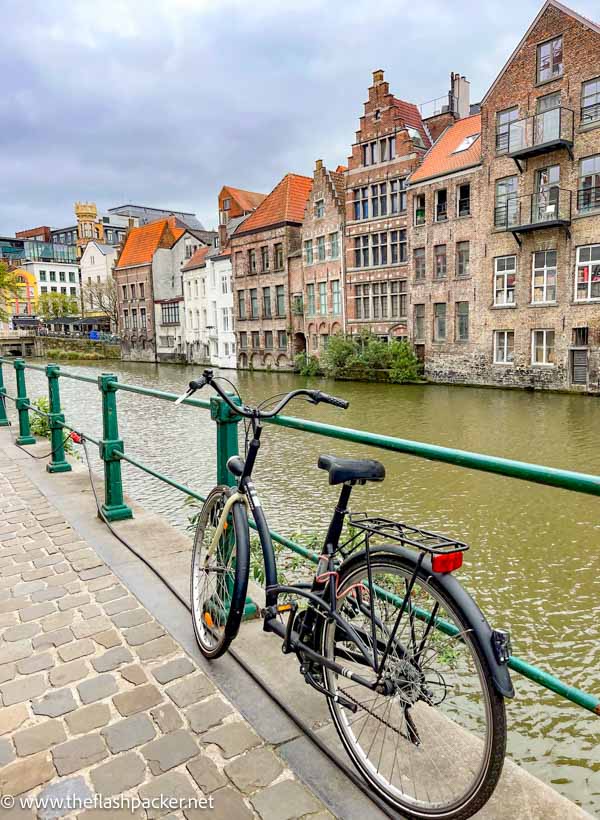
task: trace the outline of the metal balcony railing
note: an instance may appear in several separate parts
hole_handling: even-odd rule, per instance
[[[574,111],[561,107],[556,107],[540,113],[512,122],[508,132],[508,156],[525,158],[564,147],[570,151],[573,145],[574,125]]]
[[[470,197],[466,197],[458,200],[458,217],[466,216],[470,215],[471,209],[471,202]]]
[[[600,185],[596,186],[580,188],[577,193],[577,208],[580,213],[582,213],[600,208]]]
[[[600,94],[597,94],[592,97],[587,99],[594,99],[594,101],[582,106],[581,109],[581,126],[589,125],[600,121]]]
[[[496,205],[494,215],[495,228],[516,232],[524,232],[551,227],[568,226],[571,221],[571,191],[553,186],[530,195],[510,197],[504,202]]]

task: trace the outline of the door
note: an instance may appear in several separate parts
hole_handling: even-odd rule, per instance
[[[556,140],[560,138],[560,92],[555,93],[538,98],[536,102],[536,110],[534,130],[535,145],[539,145]]]
[[[536,193],[534,194],[532,206],[532,216],[534,222],[552,221],[559,218],[559,190],[560,166],[555,165],[541,169],[536,172]]]
[[[575,385],[587,385],[588,361],[588,353],[587,349],[573,349],[571,352],[571,383]]]

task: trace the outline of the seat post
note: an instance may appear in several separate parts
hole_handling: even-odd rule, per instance
[[[344,519],[354,483],[354,481],[344,482],[342,486],[339,498],[329,526],[326,538],[325,547],[327,554],[333,554],[337,549],[344,523]]]

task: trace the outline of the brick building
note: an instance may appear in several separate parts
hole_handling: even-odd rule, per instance
[[[300,337],[291,338],[292,316],[290,273],[290,255],[301,248],[301,230],[306,204],[313,182],[312,178],[288,173],[251,215],[247,217],[231,236],[230,243],[232,258],[234,297],[234,309],[237,343],[237,365],[242,368],[252,367],[257,369],[274,367],[290,369],[293,365],[294,356],[302,344]]]
[[[408,267],[407,178],[419,165],[432,143],[430,134],[416,106],[398,99],[391,94],[382,70],[373,72],[373,84],[370,88],[346,172],[346,247],[345,252],[346,274],[346,312],[348,333],[356,333],[365,328],[384,338],[407,337]]]
[[[307,201],[301,233],[302,247],[301,265],[302,275],[294,278],[291,289],[292,301],[293,327],[298,351],[304,350],[310,355],[318,355],[324,348],[330,335],[345,331],[344,301],[342,295],[345,291],[344,278],[345,170],[341,165],[334,171],[328,171],[321,160],[317,160],[313,178],[313,186]],[[291,262],[292,269],[300,263]]]

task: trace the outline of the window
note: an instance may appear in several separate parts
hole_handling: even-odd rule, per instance
[[[287,348],[287,334],[285,330],[278,330],[278,345],[279,349],[284,350]]]
[[[537,46],[537,82],[539,83],[548,81],[556,78],[562,76],[563,70],[563,51],[562,36]]]
[[[305,263],[308,265],[313,264],[313,244],[312,239],[304,240],[304,251]]]
[[[408,125],[407,130],[409,136],[418,147],[424,148],[426,147],[423,139],[422,135],[418,129]]]
[[[341,299],[340,280],[334,280],[331,282],[332,290],[332,315],[339,315],[341,312]]]
[[[145,286],[143,282],[139,283],[139,298],[144,300],[145,296]],[[197,281],[196,283],[196,296],[197,294]]]
[[[455,321],[455,325],[456,341],[468,341],[469,337],[469,303],[465,301],[460,302],[456,302],[455,307],[456,314]]]
[[[231,206],[231,199],[229,198],[225,198],[223,201],[223,210],[230,210]]]
[[[572,344],[575,346],[588,346],[589,342],[589,328],[586,326],[572,328]]]
[[[425,337],[425,304],[414,304],[414,338],[418,341],[423,341]]]
[[[371,285],[372,301],[372,315],[374,319],[387,318],[388,314],[387,309],[387,282],[382,282],[380,283],[376,282]]]
[[[367,234],[359,237],[354,237],[354,245],[355,267],[368,267],[369,263],[369,238]]]
[[[354,220],[367,219],[369,214],[368,205],[368,187],[354,188]]]
[[[132,309],[131,313],[132,323],[132,327],[133,329],[137,329],[137,309]]]
[[[253,287],[250,291],[250,318],[254,319],[258,317],[258,302],[257,289]]]
[[[230,308],[225,307],[221,309],[222,325],[223,331],[228,331],[232,329],[231,312]]]
[[[494,286],[494,305],[499,306],[513,305],[515,301],[516,263],[516,255],[495,258]]]
[[[395,280],[390,283],[391,309],[390,317],[395,318],[407,317],[407,301],[408,297],[407,290],[407,280]]]
[[[263,246],[261,249],[261,267],[262,271],[269,271],[269,250],[267,246]]]
[[[316,218],[323,218],[325,214],[325,204],[324,199],[319,199],[315,201],[314,208],[314,214]]]
[[[414,268],[414,272],[415,280],[422,281],[426,279],[426,252],[424,247],[419,248],[415,248],[413,252]]]
[[[146,310],[144,307],[140,308],[140,325],[141,329],[146,329],[147,325]]]
[[[123,324],[124,328],[129,329],[129,311],[124,309],[123,314]]]
[[[446,303],[434,303],[433,308],[434,321],[433,330],[433,341],[445,341],[446,337]]]
[[[475,141],[479,138],[480,134],[476,133],[465,137],[456,149],[451,153],[456,154],[465,151],[473,145]]]
[[[576,301],[600,300],[600,244],[577,247],[577,273],[575,297]]]
[[[580,212],[585,212],[591,210],[600,208],[600,153],[580,160],[579,167],[578,200],[578,208]]]
[[[407,232],[405,228],[400,230],[394,230],[390,232],[390,242],[391,264],[403,263],[407,261]]]
[[[311,315],[315,314],[315,287],[312,283],[307,285],[307,314]]]
[[[436,213],[435,217],[436,221],[445,221],[447,218],[447,189],[441,189],[436,192]]]
[[[264,332],[265,349],[270,350],[274,349],[273,348],[273,332],[269,330]]]
[[[533,252],[532,298],[533,303],[556,302],[557,255],[555,250]]]
[[[239,339],[240,349],[245,350],[247,349],[247,332],[244,331],[239,333]]]
[[[56,275],[55,271],[50,271],[49,274],[49,279],[51,282],[55,282],[56,280]]]
[[[407,183],[406,178],[402,179],[398,179],[390,181],[390,213],[395,214],[406,211],[407,193]]]
[[[69,272],[68,277],[70,283],[75,283],[75,273],[73,272]]]
[[[371,235],[372,266],[387,265],[387,232],[375,233]]]
[[[367,282],[366,284],[355,284],[355,318],[360,319],[366,319],[370,318],[370,286]]]
[[[544,330],[536,330],[532,331],[532,364],[537,365],[555,365],[555,334],[554,330]]]
[[[496,180],[495,199],[495,209],[494,216],[495,226],[501,228],[508,228],[517,223],[518,205],[517,195],[518,189],[518,180],[517,176],[511,176]]]
[[[277,243],[274,247],[275,257],[275,270],[283,270],[283,246],[281,243]]]
[[[128,298],[128,295],[127,286],[128,285],[124,284],[122,286],[122,297],[125,302]]]
[[[246,312],[245,293],[242,289],[237,292],[238,300],[238,318],[244,320],[246,319]]]
[[[470,183],[466,183],[458,186],[457,199],[457,213],[459,217],[469,216],[471,212],[470,191]]]
[[[416,226],[425,224],[425,194],[417,194],[414,198],[414,223]]]
[[[260,347],[260,335],[259,331],[253,331],[251,332],[251,336],[252,348],[255,349],[259,349]]]
[[[340,253],[339,240],[339,232],[335,232],[330,234],[329,233],[329,238],[330,258],[335,259],[339,258]]]
[[[323,315],[327,313],[327,282],[319,282],[319,313]]]
[[[586,125],[598,122],[600,121],[600,77],[582,83],[581,98],[581,124]]]
[[[130,285],[131,297],[132,300],[136,298],[136,287],[135,283],[133,283]]]
[[[380,161],[384,162],[395,158],[395,137],[388,137],[379,141],[379,151]]]
[[[446,245],[438,245],[434,247],[434,279],[444,279],[447,274],[447,260]]]
[[[161,304],[162,318],[162,324],[179,324],[179,302],[173,303]]]
[[[378,160],[377,141],[372,142],[361,145],[362,161],[362,165],[366,166],[372,165],[379,161]]]
[[[47,286],[41,286],[41,293],[47,293],[48,291],[48,290]]]
[[[47,280],[46,275],[46,271],[40,270],[39,273],[39,277],[41,282],[46,282]]]
[[[63,271],[59,271],[59,281],[61,282],[65,282],[66,280],[65,272]]]
[[[263,318],[272,318],[271,297],[271,291],[270,287],[263,287]]]
[[[276,302],[277,316],[284,316],[285,314],[284,285],[276,285]]]
[[[469,270],[470,248],[470,241],[462,241],[456,243],[456,277],[467,277],[470,275]]]
[[[256,252],[254,249],[248,250],[249,270],[252,273],[256,273],[257,269],[257,265]]]
[[[325,246],[325,236],[318,236],[316,240],[317,246],[317,255],[318,261],[324,261],[326,257]]]
[[[76,292],[76,287],[71,286],[69,289],[70,293],[71,296],[75,296],[77,291]]]
[[[496,115],[496,154],[507,153],[509,145],[509,136],[511,124],[518,119],[518,107],[513,107],[502,111],[498,111]]]
[[[514,331],[504,330],[494,331],[494,363],[499,364],[511,364],[514,360]]]
[[[229,281],[229,276],[226,274],[222,274],[221,277],[221,292],[224,296],[228,293]]]
[[[371,186],[371,213],[372,217],[379,217],[387,215],[387,183],[382,183],[380,184],[375,184]]]

